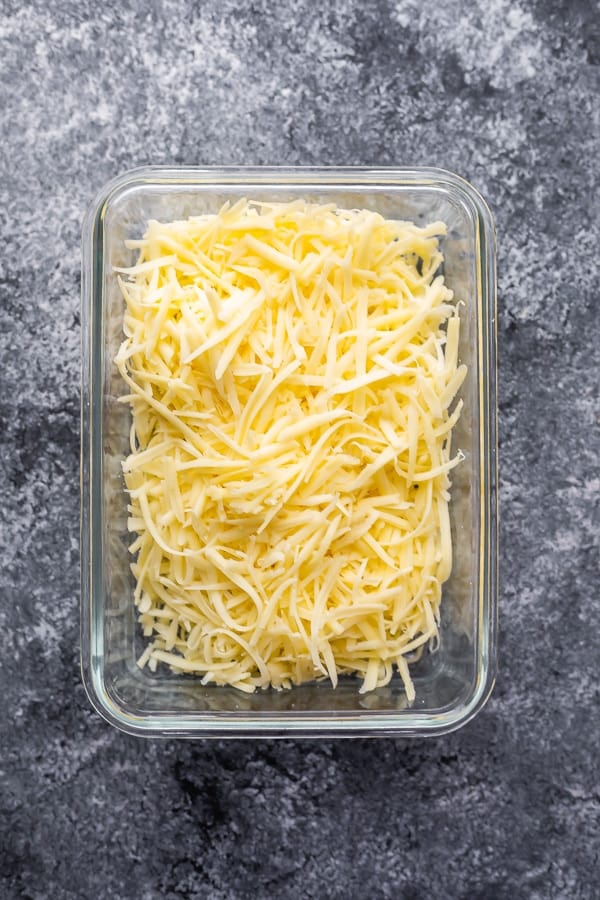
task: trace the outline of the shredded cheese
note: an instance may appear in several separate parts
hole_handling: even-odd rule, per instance
[[[115,361],[130,392],[121,399],[132,407],[132,451],[123,464],[129,503],[134,596],[144,634],[151,639],[138,665],[166,663],[175,670],[200,674],[203,680],[251,692],[260,687],[286,688],[310,680],[358,673],[365,693],[389,682],[395,667],[404,683],[409,701],[415,697],[408,664],[437,635],[442,584],[451,573],[452,555],[449,515],[449,471],[462,456],[451,457],[450,436],[462,403],[449,410],[466,371],[458,362],[459,319],[452,295],[440,275],[442,222],[420,227],[363,210],[342,210],[330,205],[239,202],[216,213],[168,223],[151,221],[143,238],[128,245],[139,252],[138,264],[118,271],[125,304],[124,339]]]

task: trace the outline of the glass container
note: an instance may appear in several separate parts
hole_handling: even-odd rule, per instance
[[[494,228],[490,211],[479,193],[465,180],[444,170],[424,168],[150,168],[131,171],[106,184],[89,208],[83,228],[81,466],[81,653],[83,681],[92,704],[110,723],[127,732],[146,736],[233,737],[436,735],[461,727],[480,710],[492,690],[496,661],[497,577],[496,301]],[[134,264],[136,251],[126,249],[125,240],[141,237],[150,218],[166,221],[217,211],[224,202],[242,198],[286,201],[301,197],[308,201],[375,210],[387,218],[410,220],[422,224],[441,219],[449,228],[442,242],[445,281],[460,302],[461,332],[459,359],[469,370],[460,392],[465,406],[453,433],[453,452],[460,448],[466,458],[452,472],[450,514],[454,551],[453,571],[443,588],[439,647],[426,650],[411,670],[417,697],[409,707],[399,674],[387,686],[361,696],[357,679],[343,676],[335,689],[327,682],[311,683],[284,691],[260,690],[250,696],[231,688],[200,684],[200,677],[173,674],[166,666],[142,670],[136,664],[145,644],[134,607],[127,524],[127,502],[121,464],[129,449],[130,411],[118,398],[127,392],[113,361],[122,339],[123,302],[113,267]]]

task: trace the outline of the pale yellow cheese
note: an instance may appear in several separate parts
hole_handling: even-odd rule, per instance
[[[340,673],[359,674],[363,693],[389,682],[396,668],[411,700],[415,697],[407,661],[437,636],[441,587],[452,567],[448,472],[461,456],[450,456],[450,433],[460,413],[460,404],[449,410],[466,372],[458,362],[459,319],[452,295],[437,272],[442,260],[438,239],[446,229],[438,221],[426,227],[386,220],[377,213],[302,203],[255,203],[243,200],[216,213],[168,223],[150,222],[143,238],[128,245],[140,252],[137,265],[119,271],[125,304],[125,338],[115,361],[130,392],[123,398],[133,410],[132,451],[123,464],[130,505],[135,602],[148,645],[138,663],[155,669],[158,663],[251,693],[258,687],[286,688],[316,678],[328,677],[335,686]]]

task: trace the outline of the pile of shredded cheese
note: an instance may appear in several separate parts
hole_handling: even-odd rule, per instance
[[[148,645],[138,664],[168,663],[174,670],[201,674],[203,680],[252,692],[258,687],[284,688],[327,676],[335,687],[340,673],[359,674],[364,692],[388,683],[397,668],[410,701],[415,697],[407,663],[436,635],[442,584],[451,572],[452,557],[449,518],[449,471],[461,456],[450,457],[450,436],[462,403],[448,411],[466,371],[457,364],[459,321],[451,292],[437,273],[442,261],[438,238],[446,229],[440,221],[425,227],[385,219],[375,212],[301,203],[261,203],[242,200],[215,213],[168,223],[150,221],[144,238],[126,245],[140,252],[136,266],[117,270],[126,306],[123,342],[115,361],[131,393],[122,398],[132,406],[131,452],[124,463],[137,609]]]

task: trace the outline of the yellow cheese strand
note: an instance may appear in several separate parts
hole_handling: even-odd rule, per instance
[[[407,660],[436,636],[442,585],[451,572],[452,554],[448,508],[449,470],[461,457],[450,458],[449,436],[461,410],[448,411],[466,373],[458,363],[459,321],[452,295],[437,272],[442,260],[438,239],[446,229],[439,221],[423,228],[365,211],[305,204],[239,202],[217,213],[169,223],[149,222],[145,237],[128,244],[139,252],[138,264],[118,272],[126,306],[123,343],[115,361],[131,393],[123,397],[133,412],[132,451],[123,465],[130,502],[135,599],[145,636],[154,636],[138,663],[155,669],[159,662],[247,692],[266,687],[283,688],[324,676],[335,685],[341,673],[359,674],[363,693],[388,683],[396,666],[410,701],[415,697]]]

